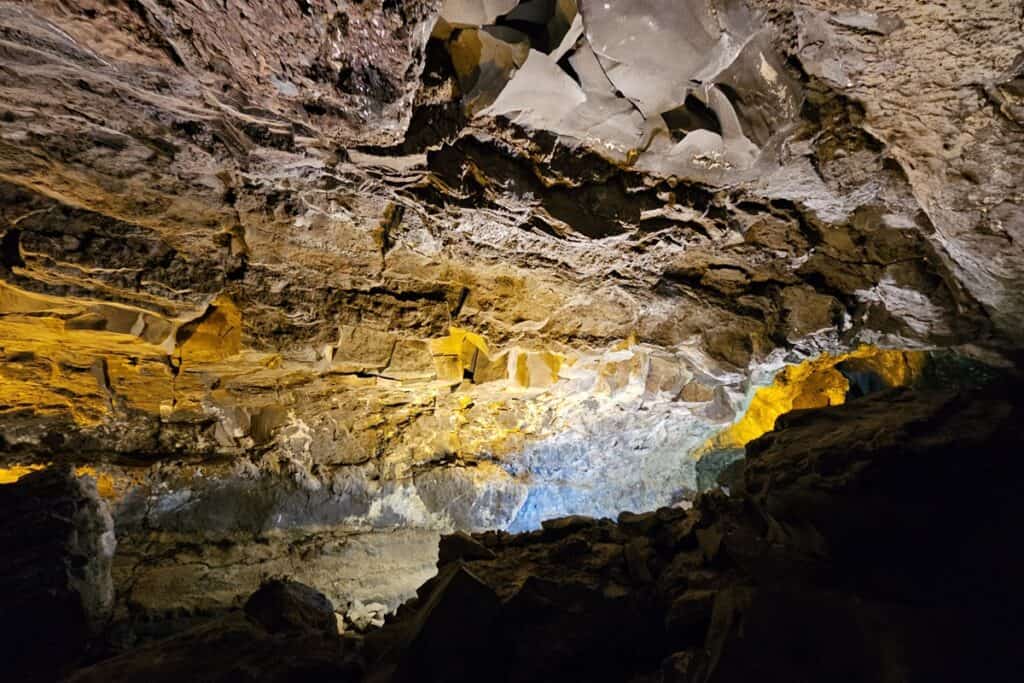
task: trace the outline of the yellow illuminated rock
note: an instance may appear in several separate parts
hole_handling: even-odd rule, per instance
[[[436,355],[459,355],[465,353],[467,349],[480,351],[486,354],[489,353],[486,341],[482,336],[457,327],[451,326],[448,336],[431,341],[431,352]]]
[[[27,466],[15,466],[8,468],[0,468],[0,484],[8,484],[16,482],[23,477],[32,472],[44,469],[45,465],[29,465]]]
[[[242,323],[240,309],[226,296],[220,296],[210,304],[205,313],[197,319],[182,326],[177,333],[178,351],[182,363],[188,363],[223,360],[240,352]]]
[[[791,411],[844,404],[850,387],[847,378],[835,367],[844,362],[848,369],[874,372],[888,387],[905,386],[919,376],[925,362],[925,353],[894,350],[884,350],[864,345],[851,353],[840,355],[827,354],[785,368],[778,373],[771,385],[759,389],[752,399],[747,411],[741,419],[705,443],[696,453],[696,458],[712,450],[740,447],[774,429],[777,418]]]
[[[156,414],[161,404],[171,400],[173,378],[168,360],[171,331],[178,322],[130,306],[117,306],[89,300],[40,295],[0,282],[0,385],[0,414],[69,415],[78,425],[97,425],[119,408],[134,409]],[[237,352],[240,342],[240,318],[230,302],[219,300],[189,329],[185,326],[187,341],[182,356],[191,359],[214,359]]]
[[[255,445],[273,445],[281,455],[305,463],[344,464],[388,453],[387,465],[398,477],[413,464],[431,462],[444,453],[473,461],[479,456],[503,458],[522,450],[528,442],[568,430],[573,407],[587,396],[604,401],[682,399],[683,410],[706,411],[724,399],[716,384],[693,374],[687,361],[666,352],[654,354],[633,335],[603,350],[511,346],[494,350],[482,335],[453,325],[440,339],[404,338],[387,327],[342,326],[336,345],[328,344],[317,361],[242,348],[242,312],[226,294],[216,297],[201,313],[193,310],[163,317],[137,308],[81,299],[46,297],[0,283],[0,414],[69,417],[79,426],[98,430],[139,415],[173,425],[202,425],[201,440],[217,453],[244,455]],[[919,374],[924,355],[863,347],[843,356],[825,356],[782,370],[771,385],[756,392],[744,417],[703,445],[697,453],[742,445],[772,429],[778,416],[793,410],[840,404],[846,399],[850,384],[835,365],[876,376],[889,386],[905,385]],[[121,468],[105,465],[98,469],[80,468],[80,473],[93,476],[103,497],[116,498],[133,485],[130,476]],[[14,481],[32,469],[13,468],[0,474],[0,481]],[[294,422],[294,438],[277,438]]]
[[[141,469],[135,473],[129,470],[118,468],[105,468],[101,469],[89,466],[81,466],[74,469],[77,477],[90,477],[95,480],[99,496],[109,500],[120,499],[131,487],[136,486],[145,480],[145,470]]]
[[[114,468],[114,471],[101,470],[91,466],[82,466],[74,468],[77,477],[90,477],[95,480],[99,495],[104,498],[113,499],[121,497],[131,486],[136,485],[145,477],[142,473],[136,476],[118,468]],[[0,468],[0,485],[14,483],[30,473],[49,468],[53,463],[20,466],[18,465],[7,468]]]
[[[489,353],[486,341],[482,336],[460,328],[452,326],[449,330],[449,335],[442,338],[431,340],[430,349],[433,356],[438,379],[445,381],[460,382],[467,371],[472,375],[481,356],[486,359]]]
[[[547,351],[530,351],[528,352],[520,352],[515,361],[515,381],[517,385],[526,388],[541,388],[550,386],[558,380],[558,374],[564,359],[561,354]]]
[[[3,350],[0,368],[0,414],[32,413],[45,415],[59,413],[69,414],[80,424],[96,424],[109,410],[109,398],[102,386],[106,375],[103,368],[104,346],[110,352],[124,351],[140,343],[135,338],[99,331],[66,331],[61,320],[50,317],[38,317],[13,314],[0,317],[0,346]]]
[[[509,351],[504,351],[492,357],[484,355],[478,355],[474,368],[473,377],[474,383],[481,384],[508,379]]]

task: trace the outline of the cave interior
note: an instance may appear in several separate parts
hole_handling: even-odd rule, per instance
[[[1024,7],[1019,0],[0,0],[0,660],[10,681],[225,683],[345,682],[908,683],[1020,681],[1024,401]]]

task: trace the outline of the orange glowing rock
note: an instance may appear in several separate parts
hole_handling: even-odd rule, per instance
[[[219,361],[239,353],[241,349],[241,335],[242,327],[241,312],[228,296],[221,295],[211,303],[204,314],[195,320],[182,326],[177,333],[178,351],[182,363]]]

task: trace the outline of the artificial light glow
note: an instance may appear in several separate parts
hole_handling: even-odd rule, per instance
[[[773,429],[778,418],[791,411],[824,407],[843,404],[846,400],[850,385],[846,377],[836,366],[844,362],[856,369],[873,373],[888,387],[906,386],[918,378],[926,360],[923,352],[888,350],[863,345],[855,351],[840,355],[826,354],[785,368],[778,373],[771,384],[758,390],[753,397],[747,410],[742,418],[704,444],[696,453],[696,458],[713,450],[742,447]]]

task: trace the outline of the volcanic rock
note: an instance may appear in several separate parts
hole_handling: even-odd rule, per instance
[[[964,393],[926,394],[895,390],[835,408],[799,412],[783,419],[776,431],[751,444],[744,493],[730,498],[716,491],[701,495],[690,512],[669,509],[641,516],[623,514],[621,522],[565,520],[550,524],[567,532],[556,539],[546,532],[517,537],[477,536],[495,556],[442,563],[440,574],[375,637],[385,641],[427,621],[438,600],[459,616],[431,622],[431,642],[485,649],[484,643],[503,643],[487,652],[493,677],[508,681],[565,679],[655,681],[827,680],[872,681],[889,679],[958,681],[982,672],[986,680],[1012,680],[1015,669],[1009,666],[1020,630],[1011,626],[1019,601],[1012,597],[1024,556],[1002,545],[1016,517],[1014,504],[1021,492],[1020,435],[1014,425],[1021,417],[1011,385]],[[399,646],[377,666],[421,667],[421,680],[473,680],[486,665],[478,655],[429,658],[423,650]],[[963,475],[968,467],[989,484],[951,498],[948,486],[916,487],[910,481],[926,468],[934,481],[949,482]],[[682,524],[698,528],[703,554],[656,542],[660,527]],[[573,539],[593,550],[569,556],[559,548]],[[977,630],[983,622],[1007,625],[999,634]],[[448,587],[454,582],[471,586],[476,599]]]
[[[324,595],[305,585],[287,579],[275,579],[265,583],[246,602],[244,610],[247,616],[257,622],[270,633],[297,631],[319,632],[330,635],[336,634],[337,630],[334,606]]]
[[[781,576],[795,561],[763,538],[799,538],[801,566],[823,572],[840,530],[859,548],[884,511],[920,522],[926,508],[901,498],[904,485],[919,493],[931,464],[922,441],[910,468],[860,521],[828,519],[826,494],[868,465],[849,453],[814,454],[805,476],[823,489],[772,494],[773,460],[733,467],[722,481],[732,498],[712,494],[718,459],[772,430],[779,416],[915,383],[948,384],[934,361],[948,355],[990,376],[1020,363],[1024,332],[1022,63],[1019,4],[988,0],[924,3],[913,0],[222,0],[15,0],[0,4],[0,479],[60,463],[95,477],[116,524],[114,631],[146,640],[240,608],[268,576],[289,576],[322,592],[334,605],[398,606],[434,573],[441,533],[536,531],[550,519],[684,508],[706,491],[701,518],[649,522],[657,553],[699,545],[717,571],[733,564]],[[649,530],[567,522],[509,544],[545,542],[564,565],[617,558],[614,582],[587,590],[616,595],[637,579],[659,587],[659,559],[618,539]],[[967,471],[935,479],[954,496],[992,473]],[[678,654],[664,671],[696,672],[701,657]],[[505,540],[481,541],[500,558]],[[523,598],[546,599],[540,585]]]
[[[57,467],[31,474],[12,484],[0,485],[0,510],[5,521],[0,536],[0,593],[3,604],[3,635],[0,639],[0,651],[10,676],[19,680],[39,681],[53,680],[69,667],[79,662],[111,616],[114,599],[110,568],[116,545],[112,520],[106,504],[98,495],[92,480],[76,478],[69,467]]]

